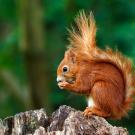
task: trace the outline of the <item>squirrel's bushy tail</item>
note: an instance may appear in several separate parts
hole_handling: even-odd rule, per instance
[[[95,49],[95,53],[93,54],[93,58],[95,58],[95,60],[102,61],[108,61],[117,67],[123,76],[124,83],[125,85],[125,90],[126,94],[125,96],[125,100],[123,104],[123,107],[121,107],[119,112],[118,112],[116,116],[119,117],[116,119],[120,119],[120,118],[127,115],[127,112],[133,108],[133,104],[135,101],[135,72],[133,70],[132,64],[133,65],[131,60],[126,57],[119,52],[117,51],[112,51],[111,49],[107,49],[103,51],[99,49]]]
[[[93,60],[101,62],[108,62],[112,64],[118,68],[121,73],[122,74],[125,86],[124,85],[125,89],[125,100],[122,107],[121,107],[119,111],[118,109],[117,115],[116,113],[117,118],[115,118],[115,115],[114,117],[115,119],[119,119],[122,117],[127,115],[127,112],[133,108],[133,104],[135,101],[135,73],[134,73],[132,65],[133,65],[131,60],[124,56],[119,52],[117,51],[113,51],[110,49],[102,50],[98,48],[96,48],[90,53],[92,54],[90,54],[93,59]]]
[[[96,26],[93,14],[92,15],[92,11],[88,17],[87,18],[84,12],[85,11],[80,12],[79,16],[77,16],[76,21],[75,19],[77,25],[77,29],[76,31],[73,27],[72,31],[68,31],[70,32],[70,39],[69,37],[70,44],[69,48],[73,50],[79,55],[79,53],[81,57],[86,57],[87,60],[90,59],[97,61],[109,62],[116,66],[119,70],[122,73],[125,84],[125,93],[126,91],[125,102],[123,103],[123,107],[122,109],[120,114],[119,112],[119,117],[121,117],[127,114],[128,111],[132,109],[132,105],[134,101],[135,89],[135,73],[133,72],[132,63],[128,58],[124,57],[121,53],[116,50],[117,51],[112,51],[112,50],[108,48],[104,50],[102,50],[97,47],[96,46],[96,42],[95,38],[96,34]]]

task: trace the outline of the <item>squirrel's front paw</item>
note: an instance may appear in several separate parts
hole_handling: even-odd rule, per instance
[[[64,81],[63,82],[59,82],[58,85],[60,89],[62,89],[68,85],[68,82]]]

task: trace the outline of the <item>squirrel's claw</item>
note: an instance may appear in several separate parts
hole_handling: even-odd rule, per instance
[[[84,116],[89,117],[93,114],[92,112],[92,108],[91,107],[87,107],[84,111],[83,114]]]

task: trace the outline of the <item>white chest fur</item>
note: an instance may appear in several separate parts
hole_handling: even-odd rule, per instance
[[[91,96],[87,98],[88,107],[94,107],[94,102],[92,97]]]

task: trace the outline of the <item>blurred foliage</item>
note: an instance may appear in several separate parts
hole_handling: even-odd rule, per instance
[[[84,0],[86,1],[78,0],[42,0],[41,3],[43,10],[43,21],[44,29],[43,27],[45,41],[44,42],[46,51],[48,75],[47,78],[49,82],[49,86],[51,90],[49,96],[53,109],[56,109],[59,105],[66,104],[81,110],[85,109],[86,103],[84,97],[67,92],[68,91],[59,90],[56,83],[56,73],[57,67],[59,63],[63,57],[64,52],[68,43],[67,37],[68,37],[67,27],[70,28],[71,24],[74,24],[74,19],[77,14],[79,10],[84,9],[88,13],[92,10],[97,23],[98,30],[97,33],[97,44],[103,49],[106,45],[112,48],[117,48],[121,51],[127,56],[128,56],[135,62],[135,24],[135,0],[128,1],[126,0],[108,0],[110,1],[102,0],[98,1],[92,0]],[[4,117],[8,115],[12,115],[16,113],[16,112],[25,111],[26,109],[25,105],[21,105],[20,106],[21,102],[16,102],[17,98],[13,92],[7,84],[3,78],[3,71],[8,71],[13,77],[17,84],[21,88],[20,92],[27,95],[27,91],[28,83],[26,70],[23,53],[20,48],[19,41],[19,36],[21,36],[19,33],[19,27],[18,20],[19,16],[18,11],[18,7],[15,0],[0,0],[0,57],[0,111],[0,117]],[[132,111],[129,117],[124,119],[120,121],[111,121],[116,125],[127,127],[131,135],[135,134],[135,127],[134,129],[135,121],[135,112]]]

